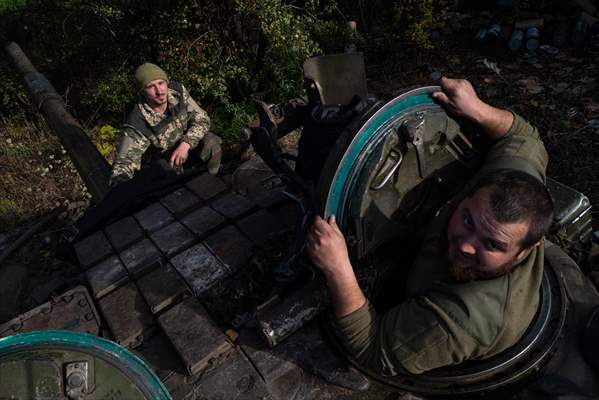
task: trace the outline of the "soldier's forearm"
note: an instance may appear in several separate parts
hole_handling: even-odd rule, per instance
[[[513,114],[511,112],[494,107],[483,102],[481,102],[480,109],[470,118],[480,126],[491,140],[496,140],[502,138],[509,132],[514,120]]]
[[[359,309],[366,303],[366,299],[350,266],[349,269],[350,273],[336,274],[325,274],[326,279],[330,294],[334,314],[338,318],[348,315]]]

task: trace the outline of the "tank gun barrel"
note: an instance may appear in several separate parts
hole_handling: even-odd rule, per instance
[[[78,121],[67,111],[65,103],[49,81],[43,74],[39,73],[18,44],[11,42],[5,48],[16,70],[21,74],[32,103],[44,116],[53,132],[60,140],[76,167],[95,203],[99,202],[108,191],[109,187],[110,166],[91,141]]]

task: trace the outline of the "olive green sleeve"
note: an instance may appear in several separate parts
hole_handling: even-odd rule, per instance
[[[337,333],[344,347],[355,361],[376,373],[390,375],[405,372],[416,374],[442,366],[459,363],[469,358],[477,348],[477,341],[459,326],[454,321],[444,310],[425,297],[419,297],[405,301],[380,317],[369,302],[353,313],[336,320],[334,324]]]
[[[197,103],[190,95],[184,86],[182,96],[187,105],[188,122],[187,129],[182,140],[189,144],[194,149],[204,137],[211,127],[211,121],[206,111],[199,107]]]
[[[124,133],[120,140],[118,149],[112,167],[112,173],[110,178],[109,185],[112,186],[132,178],[135,172],[141,168],[141,160],[144,153],[150,145],[150,141],[144,136],[131,127],[126,127],[123,129]]]
[[[548,161],[548,156],[537,129],[517,114],[513,114],[514,118],[511,128],[504,137],[495,142],[488,154],[481,169],[476,175],[480,176],[493,170],[504,168],[516,169],[530,174],[545,182],[545,173]]]

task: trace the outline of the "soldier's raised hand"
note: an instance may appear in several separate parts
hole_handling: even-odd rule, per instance
[[[442,105],[452,116],[465,117],[474,121],[478,121],[480,114],[485,108],[485,103],[480,100],[473,86],[469,81],[461,79],[453,79],[442,77],[440,83],[442,91],[433,93],[432,98]]]
[[[177,147],[174,152],[173,152],[169,161],[171,167],[179,167],[183,165],[186,161],[188,157],[188,153],[191,146],[186,142],[182,141]]]
[[[478,96],[473,86],[469,81],[461,79],[452,79],[443,77],[440,82],[442,91],[433,93],[432,98],[443,106],[450,115],[467,118],[476,123],[484,130],[490,139],[499,139],[507,134],[513,122],[513,114],[508,111],[496,108],[482,101]]]
[[[345,274],[348,272],[353,273],[344,236],[336,223],[334,216],[331,216],[328,221],[316,216],[307,237],[307,247],[308,253],[315,265],[323,271],[325,275],[330,274],[338,276]]]

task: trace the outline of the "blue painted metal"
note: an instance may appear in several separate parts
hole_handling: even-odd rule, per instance
[[[53,330],[55,331],[44,331],[19,334],[0,339],[0,358],[5,355],[20,351],[26,351],[42,346],[60,346],[77,351],[78,350],[96,356],[105,360],[129,377],[134,377],[137,383],[145,386],[139,388],[143,393],[153,400],[172,400],[171,396],[161,381],[143,361],[126,349],[111,341],[83,333]]]
[[[324,218],[334,214],[337,222],[341,229],[345,228],[346,218],[346,208],[353,194],[357,178],[366,158],[367,153],[387,134],[397,121],[410,113],[424,109],[440,108],[431,97],[431,93],[442,90],[437,86],[430,86],[417,89],[406,93],[392,100],[376,112],[360,129],[348,147],[340,162],[328,192],[325,204]]]

